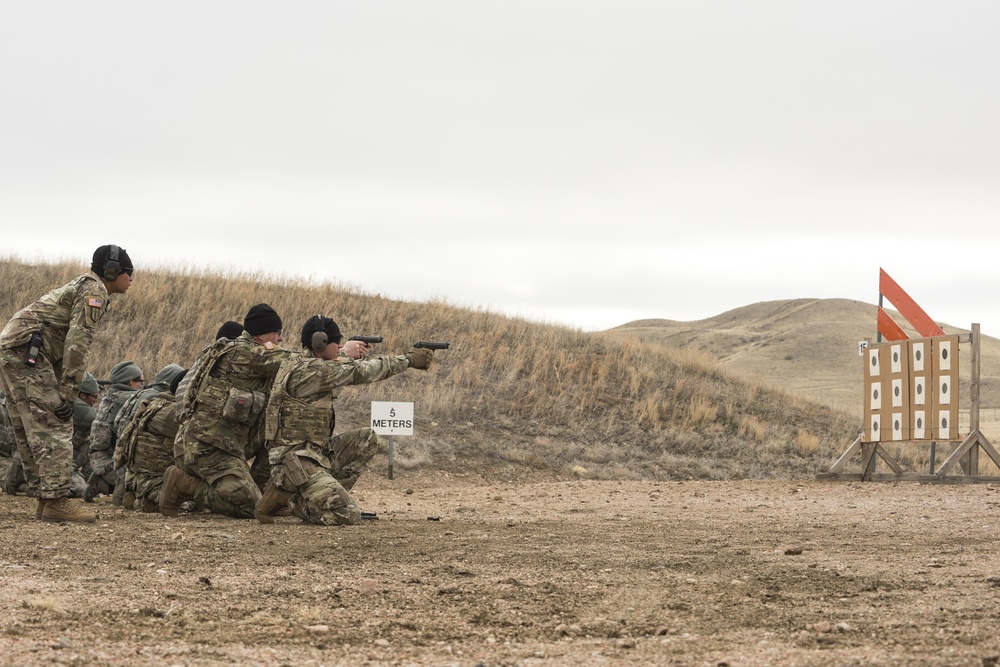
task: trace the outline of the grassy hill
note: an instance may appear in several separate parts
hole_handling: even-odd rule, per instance
[[[90,367],[101,378],[121,359],[135,360],[150,377],[168,362],[189,365],[225,319],[240,320],[251,304],[267,301],[283,316],[289,348],[297,348],[297,332],[306,318],[319,312],[334,317],[346,334],[378,334],[386,337],[378,353],[403,353],[416,340],[450,340],[452,349],[438,354],[430,372],[412,371],[373,386],[344,388],[338,400],[338,429],[367,425],[372,400],[415,401],[416,436],[396,439],[397,471],[439,470],[506,480],[531,477],[624,479],[749,478],[808,476],[828,466],[861,428],[858,418],[732,370],[706,352],[664,344],[668,339],[646,340],[649,336],[590,334],[571,328],[537,323],[440,302],[410,303],[329,284],[296,283],[265,275],[225,275],[141,268],[129,293],[115,300],[94,341]],[[0,320],[85,269],[73,264],[33,265],[7,259],[1,270]]]
[[[726,368],[790,392],[857,415],[861,415],[864,399],[863,364],[858,352],[858,342],[865,339],[876,340],[876,308],[873,304],[841,299],[799,299],[763,302],[735,309],[704,320],[689,322],[665,320],[641,320],[622,325],[611,331],[648,342],[657,342],[681,349],[700,350],[719,360]],[[985,419],[995,420],[994,414],[1000,407],[1000,340],[984,335],[981,342],[981,396]],[[963,406],[968,406],[971,346],[963,343],[960,347],[961,368],[960,395]],[[970,330],[939,323],[948,334],[966,333]],[[893,311],[889,311],[898,323],[905,324],[905,320]],[[910,335],[916,335],[910,326],[904,326]]]

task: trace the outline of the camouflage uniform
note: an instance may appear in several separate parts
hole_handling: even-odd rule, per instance
[[[377,382],[406,371],[410,363],[405,355],[355,361],[344,357],[329,361],[318,358],[309,349],[284,361],[275,379],[266,413],[266,444],[271,465],[271,480],[276,487],[293,494],[288,502],[294,515],[309,523],[320,525],[352,525],[361,522],[361,510],[349,492],[377,451],[379,443],[377,434],[370,428],[357,429],[334,436],[335,420],[334,401],[339,387]]]
[[[8,398],[11,421],[30,493],[47,500],[69,497],[73,465],[72,426],[55,416],[54,411],[66,401],[75,401],[85,371],[92,338],[109,302],[109,295],[104,283],[94,272],[88,272],[47,294],[15,314],[0,333],[0,388]],[[44,326],[43,345],[36,366],[25,365],[25,359],[30,338]]]
[[[111,385],[101,400],[92,425],[89,457],[93,476],[90,481],[92,493],[108,493],[114,490],[117,483],[117,475],[113,459],[117,437],[113,427],[117,415],[127,400],[136,394],[137,389],[127,384],[117,383]]]
[[[115,447],[112,458],[114,467],[117,471],[117,478],[115,486],[115,494],[116,498],[123,496],[126,491],[136,492],[134,485],[131,481],[126,466],[127,460],[121,449],[120,437],[125,427],[133,418],[138,408],[142,402],[155,397],[167,390],[176,376],[186,370],[178,364],[169,364],[158,372],[152,383],[145,386],[127,397],[114,419],[112,430],[115,435]],[[159,483],[162,483],[162,469]],[[170,393],[172,399],[174,394]],[[170,453],[172,457],[172,447]]]
[[[83,498],[86,491],[90,474],[92,470],[90,464],[90,438],[91,430],[96,414],[96,409],[78,397],[74,402],[73,429],[72,441],[74,450],[73,462],[74,466],[71,481],[72,497]]]
[[[0,391],[0,481],[6,493],[12,494],[17,492],[19,484],[17,480],[20,473],[13,474],[10,487],[6,482],[8,474],[15,464],[20,470],[20,458],[16,457],[17,451],[16,442],[7,409],[5,396]]]
[[[138,402],[132,417],[120,430],[116,458],[120,456],[125,467],[127,487],[135,494],[136,504],[145,512],[154,512],[158,510],[159,495],[162,487],[164,471],[173,463],[173,446],[178,428],[177,407],[174,394],[167,389],[154,396],[147,395]]]
[[[255,505],[261,496],[260,490],[269,478],[267,456],[257,456],[263,449],[259,428],[269,389],[282,361],[292,353],[287,350],[257,343],[248,332],[232,340],[221,338],[204,350],[183,380],[191,378],[183,396],[179,398],[183,407],[175,443],[175,452],[183,455],[182,470],[202,481],[194,497],[195,502],[221,514],[237,518],[253,518]],[[246,462],[255,458],[252,469]]]

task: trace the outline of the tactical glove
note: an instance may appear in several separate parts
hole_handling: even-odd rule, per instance
[[[55,416],[60,420],[67,423],[73,416],[74,412],[74,406],[73,402],[63,399],[59,406],[54,411]]]
[[[410,367],[423,370],[429,369],[433,360],[433,351],[425,348],[412,348],[406,356],[409,362]]]
[[[70,379],[69,379],[58,387],[58,391],[63,400],[68,401],[71,403],[75,400],[79,392],[79,385]]]

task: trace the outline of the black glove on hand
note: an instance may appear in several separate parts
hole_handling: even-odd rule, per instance
[[[411,368],[425,370],[429,369],[433,360],[433,351],[425,348],[413,348],[406,355]]]
[[[60,420],[67,423],[73,416],[74,412],[74,406],[73,402],[64,399],[58,407],[54,411],[55,416]]]

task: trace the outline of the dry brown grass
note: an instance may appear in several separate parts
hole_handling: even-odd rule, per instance
[[[409,372],[383,383],[342,390],[338,411],[340,429],[367,424],[370,400],[415,401],[417,436],[397,440],[397,466],[447,468],[510,477],[539,474],[570,478],[584,469],[591,478],[710,478],[798,476],[819,472],[840,452],[858,430],[856,418],[732,373],[703,351],[680,349],[634,337],[584,333],[575,329],[512,318],[485,310],[456,307],[441,301],[410,303],[331,284],[305,284],[262,275],[228,275],[141,268],[129,293],[115,301],[95,340],[90,367],[101,378],[121,359],[135,360],[149,376],[168,363],[189,365],[224,320],[239,320],[251,305],[265,301],[276,308],[285,322],[289,348],[297,348],[298,330],[304,320],[317,312],[334,317],[346,334],[383,334],[377,353],[403,353],[417,340],[450,340],[452,349],[437,354],[434,368],[429,373]],[[0,318],[6,320],[14,311],[81,272],[82,267],[70,265],[31,265],[7,259],[0,273],[6,287],[0,300]]]

